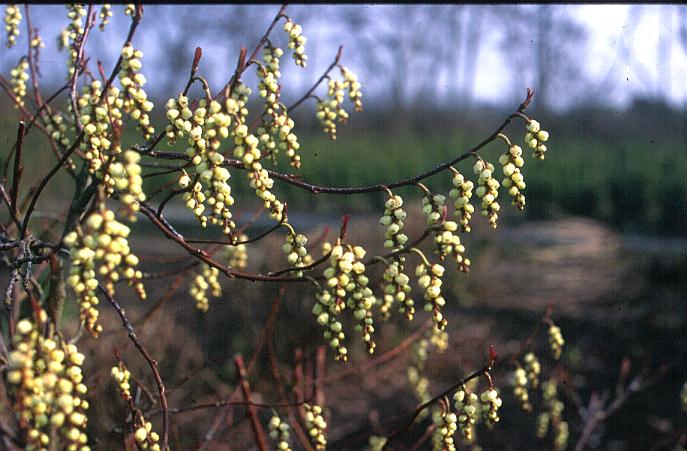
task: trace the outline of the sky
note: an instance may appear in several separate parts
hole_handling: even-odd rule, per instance
[[[616,106],[625,106],[636,96],[660,97],[679,108],[687,108],[687,7],[676,5],[558,5],[559,11],[587,29],[587,38],[579,43],[579,54],[581,71],[594,84],[607,83],[606,100]],[[390,15],[395,5],[343,6],[326,5],[310,6],[291,6],[295,21],[301,8],[319,8],[305,32],[309,39],[310,68],[306,71],[284,69],[300,88],[307,87],[330,62],[339,42],[346,41],[346,55],[353,52],[365,53],[365,48],[355,48],[355,43],[348,40],[344,21],[337,23],[336,12],[357,8],[369,17],[374,26],[369,31],[374,42],[376,32],[389,31],[402,33],[409,28],[403,21],[410,18]],[[475,80],[472,94],[476,101],[495,104],[513,100],[513,84],[534,82],[523,68],[510,66],[504,72],[504,61],[509,57],[503,52],[502,37],[497,27],[492,27],[480,36],[479,52],[475,60]],[[153,85],[170,65],[169,59],[175,57],[161,52],[160,41],[169,36],[169,17],[161,15],[158,8],[170,8],[170,6],[147,7],[141,28],[154,31],[140,32],[134,42],[144,51],[144,72]],[[34,25],[39,27],[48,47],[43,50],[43,78],[58,77],[64,70],[65,53],[55,55],[55,38],[66,22],[66,9],[61,6],[32,6],[31,13]],[[214,86],[220,86],[226,77],[227,60],[235,58],[236,48],[226,49],[217,35],[188,35],[189,45],[204,47],[203,68]],[[115,16],[106,35],[95,29],[91,39],[102,49],[101,55],[106,67],[116,58],[128,20],[122,15],[121,6],[115,6]],[[363,59],[350,58],[351,68],[358,73],[370,98],[381,97],[389,75],[372,69]],[[19,46],[9,50],[3,45],[0,51],[0,70],[6,76],[25,50],[25,29],[22,27]],[[448,79],[452,74],[436,74],[437,92],[453,89]],[[560,94],[561,105],[573,104],[580,93],[571,90]],[[172,16],[180,25],[174,33],[185,33],[184,21],[194,18],[184,13]],[[277,10],[278,5],[268,5],[261,21],[266,25]],[[146,73],[146,66],[151,71],[162,67],[162,74]],[[678,32],[684,26],[684,35]]]

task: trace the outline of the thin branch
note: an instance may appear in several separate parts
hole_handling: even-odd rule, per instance
[[[69,157],[79,145],[80,142],[84,135],[84,131],[82,130],[76,140],[62,156],[55,166],[42,178],[40,183],[33,196],[32,197],[23,219],[20,235],[20,239],[24,239],[27,229],[29,220],[39,196],[49,181],[59,170],[65,163]]]
[[[267,439],[264,431],[258,417],[256,408],[252,400],[252,396],[249,383],[246,379],[246,371],[243,360],[242,355],[237,355],[234,360],[235,365],[238,375],[244,399],[247,405],[246,408],[257,444],[261,451],[268,451]]]
[[[163,425],[161,447],[162,450],[166,450],[168,442],[169,420],[169,414],[166,396],[166,390],[157,367],[157,362],[150,355],[138,338],[133,327],[125,315],[125,311],[107,291],[102,286],[98,286],[99,291],[115,309],[121,318],[123,326],[126,330],[130,339],[143,357],[147,362],[150,367],[156,382],[158,388],[161,410],[163,418]]]
[[[23,171],[23,167],[21,161],[24,144],[25,128],[25,122],[19,120],[19,124],[17,134],[17,139],[15,148],[13,176],[12,185],[10,193],[11,207],[11,214],[15,221],[18,216],[17,208],[17,202],[19,186]]]
[[[338,51],[334,60],[322,75],[308,91],[299,99],[286,109],[291,112],[306,100],[310,97],[317,88],[327,77],[329,73],[333,69],[338,65],[342,56],[343,46],[339,46]]]

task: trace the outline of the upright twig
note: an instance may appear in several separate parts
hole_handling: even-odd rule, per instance
[[[165,387],[159,372],[157,361],[153,359],[138,338],[133,327],[126,316],[125,311],[109,293],[102,286],[98,286],[98,290],[116,310],[122,321],[123,326],[126,330],[130,339],[151,368],[152,373],[157,385],[163,420],[163,427],[161,437],[161,450],[167,450],[169,425],[169,414]]]
[[[258,417],[256,407],[253,405],[252,396],[249,383],[246,379],[246,371],[243,360],[242,355],[237,355],[234,360],[244,400],[247,403],[246,408],[251,424],[252,429],[259,449],[262,451],[268,451],[267,439],[264,431]]]

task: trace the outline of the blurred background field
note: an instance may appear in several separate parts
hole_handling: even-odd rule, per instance
[[[593,6],[325,6],[319,15],[315,7],[295,5],[289,14],[305,27],[312,64],[301,76],[286,58],[282,62],[287,94],[296,99],[331,61],[339,42],[345,43],[344,63],[360,75],[366,111],[352,114],[348,126],[340,126],[337,141],[328,140],[314,120],[314,107],[308,103],[294,114],[303,159],[302,179],[314,184],[356,187],[407,178],[456,157],[488,135],[521,102],[527,86],[538,89],[530,112],[551,135],[545,162],[526,158],[527,206],[522,214],[502,201],[503,219],[495,232],[476,214],[474,232],[465,238],[473,270],[466,276],[449,264],[445,282],[451,338],[450,350],[432,357],[428,366],[434,394],[483,363],[489,343],[508,354],[537,325],[550,302],[567,343],[562,364],[569,387],[564,396],[573,445],[582,432],[581,412],[595,390],[613,397],[622,360],[629,357],[631,377],[644,370],[663,375],[659,381],[631,398],[601,427],[589,443],[596,449],[621,450],[673,449],[687,435],[687,416],[680,408],[679,392],[687,377],[687,108],[687,9],[683,6],[615,6],[617,10],[595,10]],[[279,287],[222,279],[224,293],[204,315],[196,310],[185,279],[161,310],[156,310],[139,333],[161,364],[173,407],[186,407],[228,396],[237,381],[232,358],[240,352],[249,360]],[[207,71],[213,90],[223,86],[240,46],[251,44],[278,8],[261,6],[212,6],[205,22],[194,20],[192,6],[147,6],[139,38],[144,51],[143,66],[156,105],[153,124],[162,129],[164,102],[183,86],[195,45],[205,48],[201,71]],[[412,410],[416,400],[406,384],[405,355],[365,373],[346,377],[325,386],[332,449],[362,449],[369,434],[389,432],[398,414]],[[277,182],[274,192],[288,204],[293,225],[314,240],[328,224],[335,234],[342,214],[352,214],[350,240],[367,246],[369,254],[382,253],[383,195],[317,195]],[[103,437],[100,449],[116,449],[121,438],[116,430],[124,414],[108,381],[113,346],[127,351],[133,371],[153,388],[143,361],[138,361],[112,312],[102,305],[106,333],[100,340],[83,340],[91,365],[104,355],[108,364],[87,369],[89,388],[112,401],[95,404],[91,435]],[[310,312],[314,297],[310,287],[288,287],[275,329],[275,350],[284,370],[294,361],[292,350],[300,346],[309,360],[323,340]],[[209,449],[248,449],[249,427],[241,408],[192,411],[174,416],[173,441],[179,449],[194,449],[217,421],[234,426],[213,436]],[[498,381],[506,404],[499,427],[478,432],[484,450],[551,449],[551,442],[534,438],[534,418],[517,411],[504,374]],[[148,271],[174,269],[188,263],[188,257],[140,217],[131,243]],[[249,271],[265,272],[284,267],[281,232],[249,249]],[[35,215],[48,222],[64,213],[74,186],[68,176],[54,178]],[[36,133],[26,143],[26,180],[34,180],[46,172],[53,157]],[[424,313],[409,325],[397,317],[380,328],[379,353],[391,348],[423,324]],[[199,230],[178,198],[168,207],[168,218],[182,233],[199,238],[220,237],[217,229]],[[241,171],[231,172],[240,223],[244,223],[258,205]],[[129,291],[123,301],[131,317],[138,320],[170,287],[169,281],[150,280],[148,305],[141,305]],[[259,353],[252,383],[264,402],[277,403],[265,353]],[[1,164],[16,133],[16,113],[4,96],[0,108]],[[57,86],[65,55],[53,56],[49,42],[45,54],[44,86]],[[95,33],[92,51],[111,63],[121,41]],[[51,39],[59,26],[49,18],[64,11],[50,5],[46,14],[35,8],[35,21]],[[400,189],[412,217],[420,218],[418,189]],[[427,180],[431,190],[448,194],[450,175],[442,174]],[[2,74],[13,67],[21,50],[1,50]],[[368,360],[356,337],[352,337],[352,366]],[[145,180],[148,193],[176,178],[169,176]],[[516,121],[506,132],[513,142],[521,143],[523,126]],[[495,162],[503,147],[495,142],[480,154]],[[425,429],[417,425],[402,441],[410,446]],[[221,46],[209,31],[213,28],[231,32]],[[262,219],[247,231],[253,237],[271,224]],[[121,34],[122,15],[113,19],[110,32]],[[131,126],[124,144],[141,142]],[[421,232],[420,221],[408,221],[413,237]],[[345,369],[342,364],[330,364],[329,375]],[[166,263],[147,257],[161,254],[173,259]],[[466,161],[458,166],[465,174],[473,172]]]

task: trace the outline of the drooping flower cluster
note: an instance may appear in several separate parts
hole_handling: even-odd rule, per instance
[[[542,130],[540,124],[535,120],[530,120],[527,125],[527,131],[524,139],[526,144],[534,151],[532,155],[536,159],[544,160],[547,148],[544,143],[548,141],[549,135],[547,131]]]
[[[296,234],[294,230],[289,226],[289,232],[286,237],[286,242],[282,248],[287,255],[287,260],[290,265],[294,267],[302,267],[306,265],[308,254],[306,246],[307,242],[307,236],[300,234]],[[293,275],[300,278],[304,273],[301,271],[294,271]]]
[[[87,418],[86,414],[89,404],[85,397],[87,390],[81,369],[84,361],[84,355],[79,353],[75,345],[66,343],[58,336],[45,337],[42,331],[42,327],[36,326],[26,318],[17,323],[14,339],[14,350],[9,353],[7,377],[9,391],[14,403],[13,409],[27,440],[26,449],[50,449],[89,450],[86,432]],[[42,309],[39,314],[43,323],[47,317]]]
[[[142,131],[144,139],[150,139],[155,131],[150,122],[149,112],[151,112],[154,106],[152,102],[148,99],[147,94],[143,88],[146,82],[145,76],[140,71],[142,66],[141,59],[143,54],[140,50],[136,50],[129,44],[122,48],[121,54],[122,60],[121,69],[118,75],[122,88],[122,94],[124,98],[123,110],[134,120],[138,122],[138,128]]]
[[[10,70],[12,91],[17,101],[13,104],[16,109],[25,104],[24,100],[27,93],[27,89],[26,82],[29,78],[28,70],[29,68],[29,63],[27,57],[22,57],[17,66]]]
[[[454,440],[455,433],[458,428],[458,418],[456,414],[450,411],[450,404],[447,403],[441,411],[436,411],[433,416],[433,421],[436,426],[436,428],[432,436],[433,448],[436,451],[456,451]]]
[[[362,338],[367,347],[369,353],[371,354],[375,351],[376,344],[372,337],[374,330],[372,309],[376,304],[376,298],[371,290],[368,286],[369,282],[368,278],[364,273],[365,268],[362,262],[358,261],[353,264],[353,279],[354,287],[347,302],[347,306],[353,311],[355,319],[359,322],[355,325],[355,330],[361,332]]]
[[[283,216],[285,212],[283,203],[270,191],[273,187],[274,181],[269,175],[260,162],[262,155],[258,146],[260,141],[252,134],[248,134],[248,127],[244,124],[240,124],[234,130],[235,141],[234,156],[242,161],[245,168],[249,170],[247,175],[249,179],[251,188],[255,190],[256,195],[262,200],[265,208],[269,209],[271,218],[278,221],[285,219]]]
[[[19,27],[22,19],[22,15],[18,5],[14,4],[9,4],[6,6],[4,19],[5,25],[5,29],[7,33],[7,47],[10,48],[15,45],[17,36],[21,33]]]
[[[70,250],[72,265],[67,281],[77,295],[79,301],[80,317],[86,329],[96,337],[103,328],[97,323],[98,315],[96,290],[99,284],[96,278],[96,270],[103,280],[103,286],[110,294],[114,294],[114,283],[121,279],[134,286],[140,298],[145,299],[146,295],[141,281],[142,275],[141,271],[136,269],[139,260],[130,250],[127,238],[130,232],[129,227],[117,221],[114,213],[101,204],[98,210],[92,213],[77,230],[69,233],[64,239],[64,243]]]
[[[564,408],[563,402],[557,399],[557,384],[556,380],[552,378],[542,384],[544,404],[547,410],[539,415],[537,421],[537,429],[536,434],[538,438],[543,439],[546,435],[551,424],[554,437],[554,449],[558,451],[565,449],[569,434],[568,423],[562,420],[562,415]]]
[[[425,311],[432,312],[432,317],[436,326],[439,330],[443,330],[447,326],[447,322],[440,310],[445,306],[445,300],[441,292],[442,278],[445,268],[439,264],[429,264],[426,260],[419,263],[416,268],[416,276],[418,279],[418,284],[424,291],[424,298],[426,302],[424,307]]]
[[[307,56],[305,53],[305,45],[307,38],[302,33],[302,29],[301,25],[295,23],[288,18],[283,27],[284,31],[289,35],[288,48],[293,50],[292,56],[296,64],[301,67],[305,67],[307,63]]]
[[[205,264],[201,273],[195,275],[190,288],[190,294],[196,302],[196,307],[203,312],[207,312],[209,308],[209,295],[216,299],[222,295],[222,290],[219,281],[219,270],[216,268]]]
[[[454,396],[455,410],[459,412],[458,421],[458,425],[462,436],[468,443],[472,443],[474,439],[474,427],[479,418],[477,415],[479,405],[478,404],[478,395],[469,391],[464,385],[461,389],[457,390]]]
[[[178,99],[170,99],[166,105],[169,124],[165,130],[170,144],[180,137],[188,137],[186,153],[195,167],[196,177],[193,181],[185,171],[179,180],[179,185],[184,189],[189,188],[184,194],[185,205],[192,211],[203,227],[207,225],[208,218],[212,224],[220,224],[227,236],[233,231],[235,225],[229,208],[234,202],[228,182],[230,175],[229,171],[221,166],[225,161],[224,157],[219,151],[222,140],[228,138],[230,133],[231,116],[223,111],[219,102],[202,99],[195,111],[191,110],[188,97],[179,94]],[[209,217],[205,213],[207,204],[211,209]]]
[[[134,417],[134,438],[139,449],[155,451],[160,451],[159,436],[156,432],[152,430],[152,423],[146,420],[139,411]],[[111,371],[111,375],[116,385],[118,392],[123,400],[130,404],[132,400],[131,395],[131,387],[130,382],[131,374],[124,364],[120,361],[117,366],[113,367]]]
[[[348,113],[341,107],[344,97],[344,87],[343,83],[337,80],[331,79],[328,85],[328,98],[324,100],[318,100],[316,107],[316,117],[320,123],[324,131],[332,140],[336,140],[337,127],[336,122],[337,118],[341,122],[345,122],[348,117]]]
[[[490,427],[499,421],[498,410],[502,405],[502,401],[497,391],[492,387],[481,393],[480,398],[482,405],[482,413],[486,424]]]
[[[411,361],[407,370],[407,378],[409,383],[412,388],[418,402],[421,404],[426,402],[432,398],[429,388],[430,384],[429,380],[424,373],[425,364],[430,354],[434,351],[442,354],[448,347],[448,334],[444,331],[439,330],[435,325],[424,333],[422,339],[413,344],[412,348]],[[428,414],[425,409],[417,418],[423,418]]]
[[[104,4],[101,8],[99,13],[98,16],[101,21],[99,27],[101,31],[104,31],[105,27],[109,22],[111,17],[112,17],[113,13],[111,9],[111,4]]]
[[[59,43],[61,48],[65,48],[69,51],[68,68],[68,78],[72,77],[76,69],[76,63],[78,56],[78,52],[76,48],[76,42],[78,37],[83,35],[84,31],[82,19],[87,13],[86,8],[80,4],[74,4],[70,5],[65,5],[68,11],[67,16],[71,21],[62,33]]]
[[[359,246],[344,245],[339,238],[331,250],[329,261],[330,267],[324,271],[326,287],[320,290],[316,296],[318,302],[313,306],[313,311],[319,325],[328,327],[324,334],[324,338],[330,341],[330,345],[336,352],[335,359],[344,361],[348,359],[348,351],[343,342],[345,336],[342,323],[336,318],[346,308],[346,300],[352,291],[360,289],[364,290],[363,280],[365,267],[361,260],[365,254],[365,250]],[[356,305],[356,310],[363,306]]]
[[[146,196],[143,190],[143,180],[141,175],[140,154],[134,151],[128,150],[121,154],[122,161],[116,161],[110,164],[108,171],[111,185],[122,193],[119,198],[123,205],[121,210],[130,222],[135,222],[136,218],[135,214],[140,210],[140,202],[146,201]]]
[[[562,353],[562,349],[565,342],[562,336],[560,328],[554,324],[551,324],[548,330],[548,339],[551,351],[553,356],[556,360],[560,359]]]
[[[51,138],[56,142],[65,147],[68,147],[70,143],[69,137],[67,135],[69,128],[61,113],[58,112],[52,115],[49,114],[45,108],[41,113],[41,116],[49,133]]]
[[[240,244],[232,245],[228,245],[225,247],[224,256],[229,267],[237,270],[241,270],[245,269],[248,261],[247,248],[246,244],[242,244],[249,238],[244,234],[240,234],[236,242]]]
[[[498,211],[500,210],[500,206],[497,201],[499,184],[498,180],[493,177],[494,167],[491,163],[486,162],[480,158],[474,165],[474,172],[479,175],[478,182],[478,187],[475,192],[478,197],[482,200],[481,208],[482,216],[488,217],[491,228],[497,228]]]
[[[526,412],[530,412],[532,409],[532,405],[530,401],[529,394],[527,388],[528,380],[526,371],[521,367],[517,367],[513,374],[513,378],[512,382],[513,386],[513,393],[520,403],[521,408]]]
[[[315,446],[316,450],[321,451],[325,450],[327,445],[326,432],[327,424],[324,419],[322,413],[322,408],[315,404],[305,403],[303,406],[305,410],[305,424],[307,432]]]
[[[400,304],[399,311],[405,315],[408,320],[412,320],[415,312],[414,301],[410,295],[412,289],[409,283],[410,279],[404,272],[405,257],[398,255],[393,257],[392,262],[388,264],[383,274],[383,278],[385,282],[384,289],[384,293],[380,307],[382,318],[386,320],[390,318],[392,308],[394,303],[398,302]]]
[[[344,88],[348,90],[348,96],[350,100],[354,103],[355,110],[359,112],[363,111],[362,98],[361,85],[358,80],[357,75],[347,68],[343,66],[340,66],[341,75],[343,76],[344,80]]]
[[[523,210],[525,205],[525,197],[521,191],[525,189],[526,185],[520,169],[524,163],[522,156],[522,150],[520,146],[516,145],[511,145],[508,151],[500,156],[499,162],[502,166],[502,171],[505,177],[502,181],[502,185],[508,189],[508,193],[512,198],[512,205],[515,205],[519,210]]]
[[[530,352],[523,357],[525,365],[524,367],[526,372],[529,383],[533,389],[537,389],[539,384],[539,375],[541,372],[541,366],[539,361],[534,353]]]
[[[453,233],[458,230],[458,225],[453,221],[445,221],[445,214],[446,210],[445,203],[445,196],[439,194],[435,195],[428,193],[422,198],[423,212],[425,214],[427,227],[432,228],[434,236],[434,252],[438,257],[440,261],[444,260],[446,256],[452,257],[456,262],[460,271],[467,273],[469,270],[470,260],[464,257],[465,248],[461,243],[460,238]]]
[[[380,223],[386,227],[384,247],[388,249],[395,250],[402,249],[407,242],[408,238],[402,231],[407,214],[403,209],[403,201],[401,197],[397,195],[392,195],[389,190],[389,198],[385,203],[384,215],[380,219]]]
[[[291,451],[289,443],[290,434],[289,429],[289,425],[284,421],[275,413],[274,413],[270,420],[268,425],[270,437],[277,442],[277,450],[282,451]]]
[[[454,187],[450,190],[449,195],[454,201],[454,207],[455,209],[453,215],[458,218],[458,222],[463,232],[470,232],[471,230],[469,223],[474,212],[474,206],[470,203],[470,199],[472,196],[472,191],[474,186],[472,181],[466,179],[461,173],[454,169],[454,175],[452,181]]]
[[[79,120],[83,126],[84,138],[79,146],[85,157],[88,165],[88,171],[93,175],[108,163],[115,149],[111,149],[112,145],[110,138],[110,133],[112,129],[110,125],[110,109],[105,106],[101,105],[102,85],[99,80],[94,80],[89,84],[83,87],[82,93],[77,103],[79,110]],[[116,101],[111,107],[117,109]],[[110,184],[105,177],[106,186]]]
[[[281,75],[279,68],[280,57],[284,54],[281,49],[268,44],[263,51],[263,57],[264,65],[259,65],[258,74],[260,81],[258,87],[260,96],[265,99],[264,114],[270,118],[268,122],[260,126],[256,131],[262,147],[275,163],[278,151],[284,151],[291,160],[291,165],[296,168],[300,168],[300,156],[296,153],[300,146],[296,135],[292,132],[295,125],[293,119],[288,116],[286,108],[280,101],[280,90],[279,79]]]

